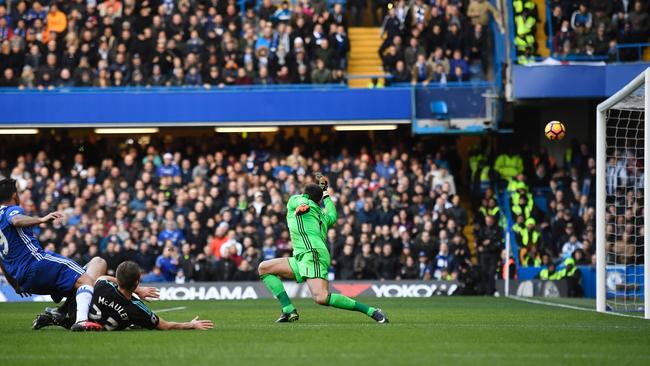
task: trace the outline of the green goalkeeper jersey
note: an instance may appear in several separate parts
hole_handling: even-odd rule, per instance
[[[327,195],[323,200],[325,207],[325,211],[316,203],[308,198],[308,195],[294,195],[287,201],[287,222],[292,243],[294,256],[315,249],[327,250],[327,242],[326,238],[327,230],[336,223],[337,217],[336,208],[331,198]],[[303,204],[307,204],[311,208],[307,212],[299,216],[294,215],[296,208]]]

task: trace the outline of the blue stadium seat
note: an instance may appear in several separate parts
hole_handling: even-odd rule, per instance
[[[431,104],[431,113],[433,114],[433,118],[438,119],[444,120],[445,119],[449,119],[448,107],[446,102],[444,101],[439,100],[437,101],[432,101]]]

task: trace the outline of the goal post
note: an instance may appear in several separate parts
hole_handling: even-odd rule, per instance
[[[603,312],[636,313],[650,320],[650,218],[650,196],[650,178],[644,174],[650,171],[650,100],[650,67],[620,90],[597,107],[596,149],[596,240],[596,311]]]

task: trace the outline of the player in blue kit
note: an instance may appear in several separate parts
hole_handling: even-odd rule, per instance
[[[26,216],[23,208],[19,206],[19,201],[16,183],[15,179],[2,179],[0,183],[0,268],[8,281],[17,293],[23,296],[31,294],[46,295],[51,295],[55,302],[59,302],[66,297],[75,296],[77,305],[75,323],[70,329],[74,331],[90,331],[103,329],[99,324],[88,321],[88,312],[93,294],[95,280],[106,273],[106,262],[102,259],[97,257],[92,259],[84,269],[73,261],[58,254],[44,251],[33,232],[31,227],[63,218],[63,214],[59,212],[53,212],[41,218]]]

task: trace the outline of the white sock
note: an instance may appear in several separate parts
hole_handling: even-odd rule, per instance
[[[76,302],[77,306],[76,315],[76,322],[79,322],[88,320],[88,314],[93,294],[94,288],[91,286],[86,285],[82,285],[77,289],[76,294]]]

